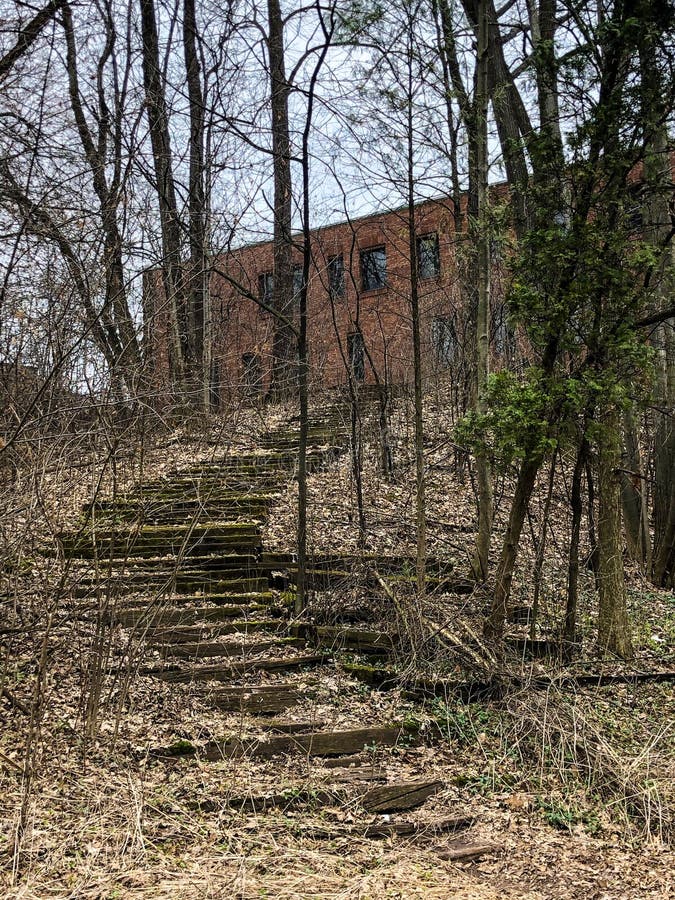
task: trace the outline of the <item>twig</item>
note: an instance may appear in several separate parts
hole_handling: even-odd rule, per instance
[[[29,707],[13,694],[10,690],[5,687],[3,687],[0,692],[0,696],[5,697],[11,704],[17,708],[27,716],[31,716],[31,711]]]

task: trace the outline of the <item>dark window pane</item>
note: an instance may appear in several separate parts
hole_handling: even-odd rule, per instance
[[[330,296],[335,298],[344,296],[345,291],[344,270],[344,260],[342,255],[328,258],[328,269],[329,291]]]
[[[438,237],[437,233],[431,233],[417,237],[417,252],[418,274],[420,279],[426,279],[436,277],[440,274],[440,261]]]
[[[443,368],[450,366],[454,360],[457,350],[457,338],[455,328],[451,318],[442,316],[435,316],[432,321],[431,326],[431,338],[434,356],[437,366]]]
[[[384,247],[380,247],[362,251],[360,256],[361,266],[362,290],[367,291],[381,288],[386,285],[386,251]]]
[[[349,365],[355,380],[359,382],[363,382],[365,378],[365,359],[363,335],[359,332],[352,332],[347,335],[347,342]]]
[[[272,305],[274,290],[274,277],[272,272],[268,272],[262,273],[258,276],[258,293],[260,300],[269,305]]]

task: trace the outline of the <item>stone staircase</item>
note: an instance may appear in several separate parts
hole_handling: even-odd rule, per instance
[[[152,751],[158,759],[198,756],[209,761],[243,757],[252,760],[299,754],[337,764],[329,782],[350,783],[350,796],[367,794],[372,776],[372,749],[417,744],[423,739],[414,724],[388,720],[354,728],[329,729],[314,716],[299,718],[310,706],[322,673],[334,673],[344,651],[350,654],[343,669],[358,678],[361,654],[384,656],[393,648],[391,636],[359,626],[316,626],[291,620],[295,568],[294,555],[274,552],[263,546],[262,526],[295,471],[299,432],[291,425],[262,436],[257,448],[196,462],[115,499],[99,501],[87,509],[81,528],[60,536],[64,555],[77,570],[77,596],[102,600],[110,626],[128,630],[130,640],[138,647],[138,674],[171,685],[191,685],[206,704],[223,715],[223,737],[206,743],[184,739]],[[344,448],[347,440],[336,415],[330,412],[311,424],[307,460],[310,473],[330,464]],[[355,559],[328,555],[313,559],[308,581],[312,589],[321,589],[348,575]],[[414,789],[396,782],[382,801],[380,812],[410,809],[434,793],[415,781]],[[410,559],[377,557],[372,563],[391,578],[410,577]],[[468,826],[466,815],[444,820],[444,833]],[[244,733],[232,734],[231,716],[247,720]],[[439,583],[449,575],[439,562],[434,576]],[[414,832],[389,828],[372,836]],[[387,782],[386,769],[378,780]]]

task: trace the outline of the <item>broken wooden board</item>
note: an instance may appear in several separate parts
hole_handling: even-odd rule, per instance
[[[435,850],[436,855],[443,860],[453,862],[468,862],[477,860],[490,853],[496,852],[499,848],[494,845],[486,843],[470,843],[462,841],[455,841]]]
[[[330,775],[324,779],[326,783],[335,784],[348,784],[361,785],[374,782],[382,782],[386,781],[387,775],[387,771],[385,767],[378,766],[368,765],[333,768]]]
[[[246,756],[250,758],[268,759],[278,755],[300,753],[309,756],[338,756],[359,752],[365,748],[376,747],[393,747],[405,736],[409,738],[412,732],[401,725],[394,725],[326,732],[314,732],[302,735],[283,735],[262,740],[234,738],[211,742],[204,747],[204,756],[210,760],[215,760]]]
[[[442,789],[443,782],[436,780],[416,780],[416,781],[393,783],[372,788],[361,798],[360,803],[369,813],[385,813],[412,809],[423,804],[428,797]]]
[[[427,822],[416,822],[406,821],[377,823],[367,826],[363,832],[364,836],[374,838],[396,836],[430,835],[457,831],[470,827],[475,819],[471,816],[463,815],[454,817]]]

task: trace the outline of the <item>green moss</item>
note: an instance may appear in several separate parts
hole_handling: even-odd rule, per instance
[[[174,756],[184,756],[196,754],[197,748],[189,741],[185,739],[179,739],[164,750],[165,755]]]

